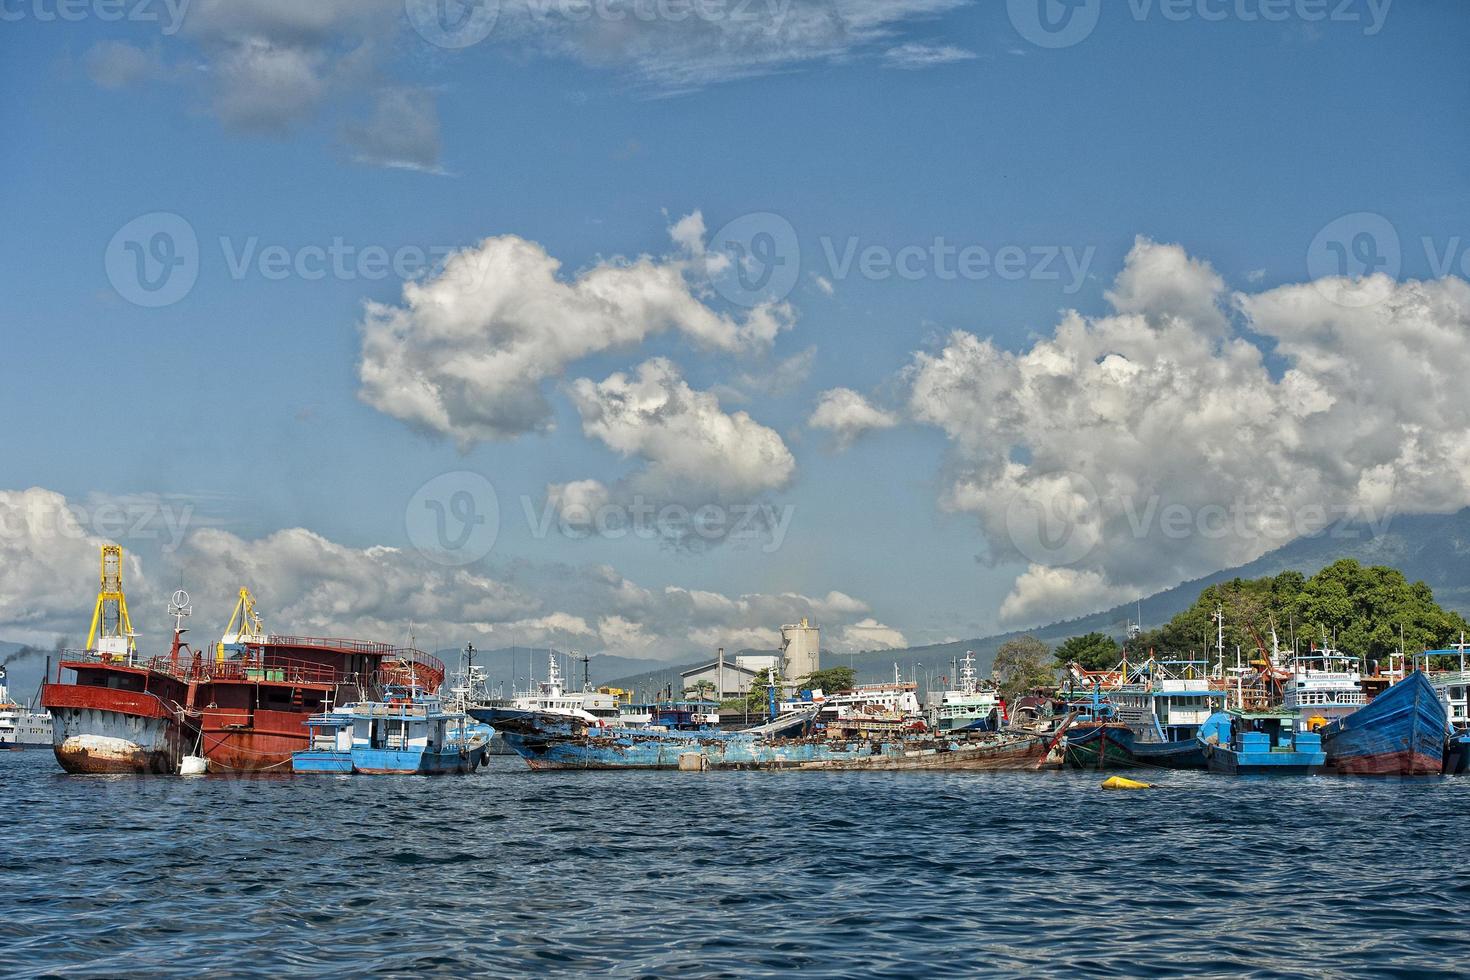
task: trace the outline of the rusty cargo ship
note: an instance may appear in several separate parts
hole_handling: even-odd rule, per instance
[[[43,690],[42,703],[52,716],[54,753],[62,768],[71,773],[175,774],[186,757],[203,758],[210,772],[291,772],[291,754],[310,746],[309,718],[339,705],[376,698],[389,684],[437,691],[444,678],[444,664],[420,650],[360,640],[268,634],[262,626],[249,591],[244,589],[223,640],[201,651],[185,643],[183,622],[190,612],[187,593],[176,593],[170,610],[176,619],[170,651],[150,658],[138,654],[123,592],[121,548],[103,548],[100,595],[85,650],[63,654]]]

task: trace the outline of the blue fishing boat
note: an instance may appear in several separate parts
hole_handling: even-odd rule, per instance
[[[472,724],[464,713],[446,711],[438,697],[413,696],[380,702],[361,702],[307,719],[312,736],[311,748],[292,754],[293,771],[299,773],[418,774],[469,773],[488,762],[490,734],[488,726]]]
[[[1321,771],[1327,760],[1321,745],[1321,738],[1316,732],[1297,732],[1297,714],[1279,709],[1251,711],[1232,709],[1213,714],[1201,727],[1197,737],[1209,772],[1246,775],[1310,775]]]
[[[1068,768],[1094,770],[1134,767],[1134,731],[1119,717],[1116,705],[1102,693],[1098,683],[1090,696],[1082,700],[1064,699],[1053,709],[1055,714],[1067,714],[1071,720],[1065,742],[1065,761]]]
[[[1427,676],[1417,669],[1378,695],[1364,707],[1328,723],[1319,729],[1329,771],[1345,774],[1372,775],[1429,775],[1443,773],[1446,740],[1450,732],[1446,707]]]
[[[489,724],[532,769],[906,769],[973,770],[1038,769],[1058,764],[1066,731],[1042,733],[985,733],[964,738],[931,734],[869,738],[832,737],[815,729],[819,706],[738,732],[662,730],[656,727],[628,728],[602,725],[569,715],[495,708],[471,708],[470,715]]]
[[[1227,691],[1211,686],[1207,662],[1200,660],[1160,660],[1151,658],[1130,673],[1127,664],[1123,665],[1123,684],[1109,696],[1117,707],[1119,716],[1133,732],[1131,750],[1133,763],[1140,768],[1205,769],[1206,763],[1197,735],[1201,725],[1223,706]]]

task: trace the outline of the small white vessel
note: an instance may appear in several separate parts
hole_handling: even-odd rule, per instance
[[[0,665],[0,751],[28,749],[51,748],[53,741],[53,728],[51,715],[43,711],[39,712],[31,710],[29,706],[12,702],[6,683],[7,675],[4,667]]]
[[[958,688],[931,693],[927,710],[930,727],[939,732],[948,732],[966,730],[998,730],[1005,722],[999,694],[992,685],[979,680],[975,667],[974,653],[968,649],[959,664]]]

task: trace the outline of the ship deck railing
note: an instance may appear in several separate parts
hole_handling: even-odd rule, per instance
[[[193,658],[164,655],[146,659],[97,651],[63,651],[58,668],[98,665],[129,668],[162,674],[185,682],[230,680],[319,685],[336,685],[359,682],[359,673],[339,670],[329,665],[268,653],[270,646],[299,649],[320,649],[335,652],[359,652],[381,657],[382,661],[374,679],[384,683],[403,683],[406,675],[416,675],[420,687],[433,690],[444,680],[445,666],[439,659],[416,649],[359,641],[272,636],[265,647],[254,647],[243,657],[221,660],[204,654]]]

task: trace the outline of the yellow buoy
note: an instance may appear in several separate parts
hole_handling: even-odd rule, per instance
[[[1114,776],[1105,780],[1100,787],[1104,789],[1126,789],[1130,790],[1156,788],[1151,784],[1118,776]]]

